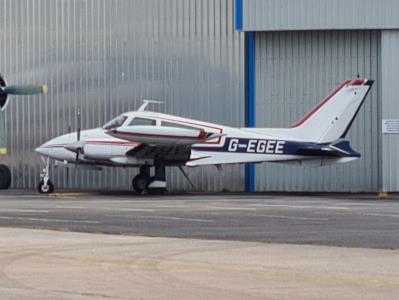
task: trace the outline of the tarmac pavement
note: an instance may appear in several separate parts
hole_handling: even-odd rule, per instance
[[[0,226],[65,230],[84,232],[150,236],[231,240],[323,245],[394,249],[399,248],[399,201],[395,199],[384,201],[380,200],[374,195],[318,195],[308,196],[302,195],[222,194],[175,195],[160,197],[140,196],[123,193],[62,193],[49,196],[28,193],[8,192],[0,195]]]
[[[0,228],[0,299],[202,299],[368,299],[396,299],[399,293],[399,250],[368,249],[322,246],[276,244],[252,242],[122,236],[24,229]]]
[[[395,198],[383,201],[372,195],[281,195],[259,194],[213,194],[173,195],[162,197],[143,197],[127,193],[61,193],[48,196],[22,191],[7,191],[0,194],[0,299],[395,299],[399,293],[399,201]]]

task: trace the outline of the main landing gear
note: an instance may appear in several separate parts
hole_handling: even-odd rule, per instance
[[[150,166],[144,166],[140,167],[140,173],[133,178],[132,184],[133,188],[136,192],[141,193],[146,192],[151,195],[161,195],[165,193],[166,189],[166,182],[165,167],[164,163],[160,162],[155,162],[155,175],[151,177],[150,172]]]
[[[50,161],[49,156],[46,160],[46,164],[42,171],[40,175],[41,180],[38,185],[37,188],[38,192],[43,194],[52,193],[54,192],[54,184],[50,181],[49,176],[49,165]]]
[[[166,185],[165,164],[162,162],[155,162],[155,175],[151,177],[150,170],[150,166],[144,166],[140,167],[140,173],[133,178],[132,185],[135,191],[139,193],[147,193],[151,195],[161,195],[165,193],[166,189]],[[42,170],[40,177],[41,179],[37,187],[38,192],[43,194],[54,193],[54,185],[49,178],[50,159],[48,157],[45,161],[44,158],[45,166]],[[1,173],[1,166],[0,171]]]

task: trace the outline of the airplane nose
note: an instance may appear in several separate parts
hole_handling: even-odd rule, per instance
[[[42,155],[47,156],[49,155],[49,151],[52,144],[55,139],[51,140],[50,140],[41,145],[35,149],[35,153],[36,152]]]
[[[48,151],[47,150],[44,146],[43,148],[44,145],[41,146],[36,148],[35,151],[36,152],[42,155],[47,155]]]
[[[35,152],[39,153],[40,155],[54,157],[54,155],[60,155],[60,154],[65,146],[65,145],[69,144],[72,138],[72,134],[66,134],[49,140],[35,149]]]

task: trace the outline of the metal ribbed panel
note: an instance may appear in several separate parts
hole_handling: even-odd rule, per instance
[[[277,31],[292,30],[345,29],[366,29],[399,28],[399,1],[395,0],[383,0],[381,1],[369,0],[264,0],[247,0],[243,2],[243,31]]]
[[[256,127],[286,127],[294,123],[332,91],[340,83],[346,79],[354,78],[358,73],[372,79],[378,79],[379,33],[375,31],[308,31],[304,32],[284,32],[256,33]],[[378,166],[379,150],[378,143],[380,119],[379,114],[378,94],[379,84],[375,84],[347,136],[353,148],[361,153],[362,157],[357,161],[345,164],[319,168],[309,168],[297,166],[270,164],[257,165],[256,170],[256,189],[262,191],[378,191]]]
[[[388,31],[382,31],[381,42],[381,88],[382,110],[382,119],[399,119],[399,86],[397,82],[398,78],[399,62],[398,58],[399,40],[399,30],[390,30]],[[382,134],[382,191],[399,191],[399,159],[398,155],[399,143],[399,134]]]
[[[40,162],[33,149],[49,139],[66,132],[69,126],[75,129],[77,108],[82,110],[82,128],[96,127],[118,114],[139,107],[142,98],[165,100],[165,105],[157,107],[160,111],[229,125],[240,126],[244,123],[242,73],[243,42],[240,34],[233,31],[234,0],[112,0],[2,0],[0,15],[2,19],[0,69],[10,83],[48,83],[50,93],[44,97],[28,97],[24,100],[14,98],[7,111],[6,128],[10,155],[4,158],[12,166],[13,186],[20,188],[32,188],[37,184],[40,167]],[[99,173],[92,171],[76,171],[71,168],[69,180],[65,170],[56,170],[52,175],[58,188],[129,188],[132,176],[136,171],[116,169],[109,169]],[[211,191],[226,188],[230,190],[242,190],[244,173],[242,166],[231,166],[220,174],[211,167],[194,169],[189,172],[200,191]],[[182,176],[173,171],[169,175],[171,189],[189,189],[188,185]]]

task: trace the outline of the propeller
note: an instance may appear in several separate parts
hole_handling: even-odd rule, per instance
[[[79,162],[79,156],[82,152],[83,154],[83,147],[81,144],[80,146],[81,128],[81,114],[80,109],[78,109],[77,114],[77,132],[76,130],[77,136],[77,142],[78,146],[76,149],[76,157],[75,162],[77,166]]]
[[[3,77],[0,74],[0,107],[2,112],[6,107],[8,103],[8,95],[30,95],[39,94],[41,93],[46,94],[48,91],[48,87],[45,85],[7,85],[7,84]]]
[[[77,166],[80,160],[80,155],[85,153],[83,149],[84,145],[84,141],[81,141],[81,114],[80,109],[78,109],[77,114],[77,123],[76,138],[76,142],[71,143],[64,146],[64,148],[76,154],[75,159],[75,163]],[[68,133],[70,133],[70,125],[68,128]]]

